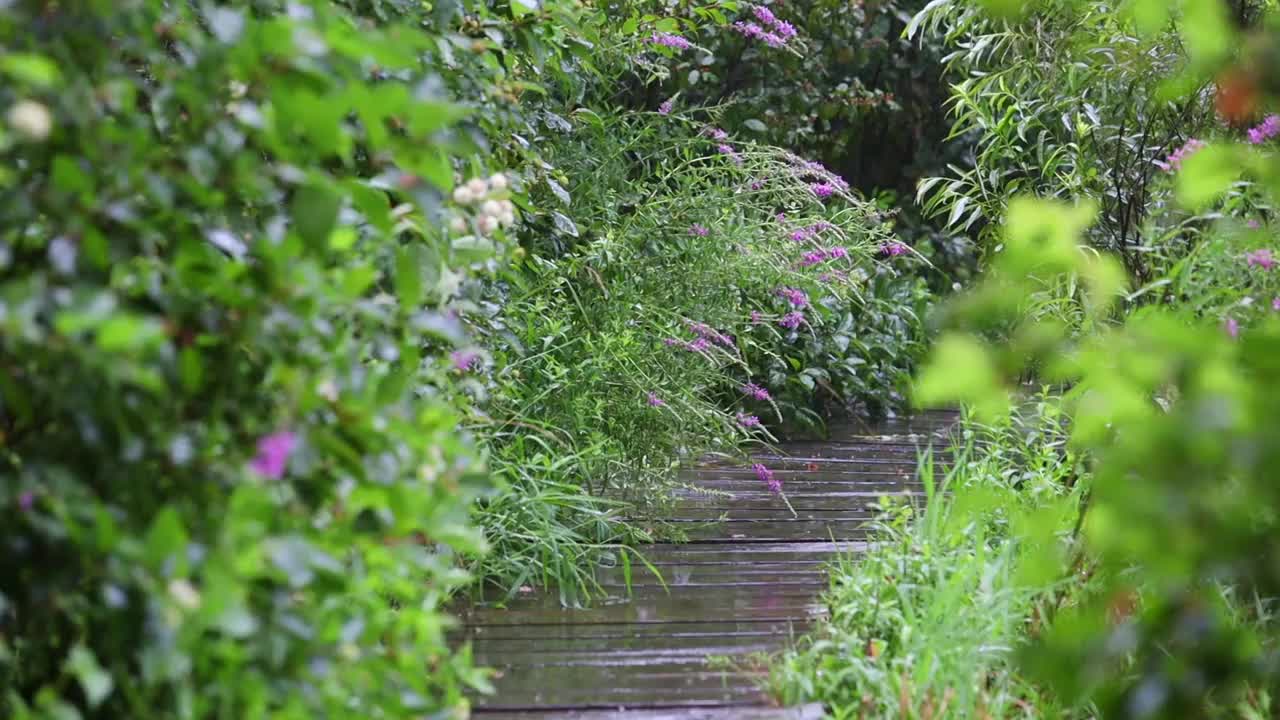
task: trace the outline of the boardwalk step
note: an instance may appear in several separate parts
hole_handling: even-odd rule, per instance
[[[458,611],[463,626],[452,642],[470,644],[477,664],[495,668],[496,695],[475,698],[476,718],[566,718],[570,720],[804,720],[823,716],[821,707],[774,708],[760,688],[765,675],[753,660],[783,649],[826,613],[820,594],[829,586],[825,565],[842,555],[862,551],[883,499],[923,504],[927,495],[916,464],[930,446],[936,467],[945,470],[952,461],[944,447],[956,414],[935,413],[873,426],[858,424],[832,428],[831,440],[796,442],[752,453],[747,461],[715,457],[683,470],[671,507],[653,515],[651,523],[680,531],[689,541],[636,547],[644,559],[597,569],[598,595],[588,608],[564,608],[558,593],[525,593],[509,599],[478,597]],[[765,464],[783,484],[785,497],[770,493],[749,463]]]

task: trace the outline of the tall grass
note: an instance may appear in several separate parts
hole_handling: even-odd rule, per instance
[[[831,567],[831,586],[824,598],[830,617],[794,650],[773,660],[769,688],[784,702],[824,702],[833,718],[1058,718],[1069,712],[1050,695],[1021,678],[1014,663],[1018,651],[1038,629],[1041,615],[1060,589],[1057,577],[1040,575],[1043,548],[1020,531],[1032,519],[1051,522],[1046,531],[1056,541],[1070,530],[1070,511],[1080,494],[1074,458],[1063,450],[1064,432],[1056,416],[1056,401],[1045,398],[1006,425],[987,428],[967,419],[952,446],[956,462],[951,470],[942,474],[930,454],[923,455],[920,471],[926,496],[924,505],[885,504],[866,552],[842,557]]]
[[[468,423],[484,441],[502,489],[477,505],[475,515],[494,550],[471,567],[511,596],[530,586],[558,587],[566,604],[585,602],[596,592],[591,571],[594,563],[635,561],[627,548],[666,530],[632,521],[634,517],[659,518],[681,462],[708,452],[735,454],[747,440],[769,440],[781,426],[820,425],[829,413],[857,405],[896,406],[922,344],[921,314],[927,295],[922,282],[911,274],[913,255],[891,259],[881,251],[894,237],[874,206],[853,196],[825,169],[781,150],[719,136],[710,116],[591,113],[574,118],[575,129],[542,148],[566,174],[546,200],[565,212],[523,239],[526,260],[475,295],[473,316],[493,367],[470,386],[480,408]],[[781,322],[791,312],[804,317],[794,328]],[[767,389],[767,398],[743,389],[749,385]],[[819,184],[831,190],[829,198],[813,190]]]

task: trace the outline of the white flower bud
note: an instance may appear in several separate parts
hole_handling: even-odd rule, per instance
[[[247,93],[248,88],[246,84],[236,80],[231,80],[228,87],[231,97],[238,99],[244,97]]]
[[[476,199],[468,186],[464,185],[465,186],[460,186],[455,189],[452,196],[455,203],[462,205],[468,205]]]
[[[491,216],[487,215],[482,215],[477,222],[477,228],[482,235],[488,235],[494,231],[498,226],[498,220]]]
[[[492,200],[486,200],[481,206],[481,211],[483,214],[495,217],[499,216],[502,212],[501,204],[498,201],[490,199]]]
[[[502,212],[498,218],[499,222],[502,227],[509,227],[515,223],[515,215],[510,212]]]
[[[505,200],[500,201],[500,213],[514,214],[515,210],[514,204],[509,200]]]
[[[465,185],[475,199],[479,199],[485,196],[488,191],[487,183],[482,179],[478,178],[474,178]]]
[[[334,380],[330,379],[324,379],[316,388],[318,396],[330,402],[337,402],[339,395],[339,390]]]
[[[183,608],[189,610],[194,610],[200,607],[201,601],[200,594],[190,582],[184,579],[175,579],[170,582],[168,588],[170,594],[177,604]]]
[[[500,173],[491,176],[488,182],[491,189],[495,191],[499,191],[508,187],[508,181],[505,175]]]
[[[11,107],[7,115],[8,124],[17,132],[29,140],[38,141],[45,140],[51,132],[53,119],[49,110],[43,104],[29,100],[22,100]]]
[[[455,233],[464,233],[467,229],[467,224],[466,219],[460,216],[454,216],[451,220],[449,226],[451,231]]]

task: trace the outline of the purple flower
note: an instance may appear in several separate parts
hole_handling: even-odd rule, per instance
[[[762,314],[758,311],[753,310],[750,315],[750,320],[753,325],[758,324],[762,321]]]
[[[786,216],[784,212],[779,212],[775,218],[777,222],[782,223],[786,221]]]
[[[1280,115],[1273,114],[1266,117],[1262,123],[1248,131],[1248,140],[1251,144],[1258,145],[1264,143],[1280,134]]]
[[[733,338],[718,331],[703,323],[688,321],[687,323],[690,330],[700,338],[707,340],[729,347],[734,345]]]
[[[699,337],[692,341],[685,344],[686,349],[692,352],[703,352],[710,348],[710,343],[705,337]]]
[[[689,229],[688,233],[693,236],[704,237],[709,236],[709,230],[705,227],[699,224],[695,223]]]
[[[691,49],[692,45],[686,38],[670,33],[664,33],[654,32],[648,40],[649,43],[663,46],[679,50]]]
[[[804,317],[802,313],[798,312],[792,312],[785,315],[778,320],[778,325],[784,328],[794,330],[804,323]]]
[[[666,346],[671,347],[683,344],[680,340],[673,338],[665,338],[663,342]]]
[[[790,238],[793,242],[802,243],[810,239],[812,235],[808,229],[803,228],[795,230],[791,233]]]
[[[892,257],[907,253],[909,249],[906,245],[896,241],[883,244],[880,248],[880,254]]]
[[[260,438],[257,444],[257,454],[250,464],[251,469],[268,479],[280,479],[284,475],[289,457],[297,446],[297,435],[291,431],[280,431]]]
[[[1273,311],[1280,311],[1280,297],[1275,297],[1277,298],[1273,298],[1272,307]]]
[[[479,353],[471,350],[460,350],[450,353],[450,359],[455,369],[460,372],[464,372],[478,368],[480,364],[481,360]]]
[[[1230,338],[1235,339],[1239,337],[1239,326],[1238,321],[1234,318],[1229,317],[1224,320],[1223,329]]]
[[[34,506],[35,497],[32,491],[25,491],[20,494],[18,501],[19,508],[24,512],[30,512]]]
[[[1256,265],[1266,270],[1270,270],[1274,268],[1276,264],[1276,260],[1271,250],[1266,248],[1263,248],[1247,254],[1246,259],[1247,265],[1251,267]]]
[[[748,188],[753,191],[757,191],[763,189],[768,178],[760,178],[752,181]]]
[[[771,400],[771,396],[767,389],[750,382],[742,386],[742,391],[749,396],[756,400],[763,401]]]
[[[1181,169],[1182,164],[1186,159],[1199,150],[1206,146],[1205,142],[1192,138],[1187,141],[1182,147],[1176,150],[1167,157],[1165,161],[1155,161],[1156,165],[1166,172],[1175,172]]]
[[[810,303],[807,294],[801,290],[787,287],[778,289],[777,294],[787,300],[793,307],[800,308],[804,308]]]
[[[763,6],[754,6],[752,9],[755,16],[760,22],[766,25],[773,25],[777,23],[777,19],[769,9]]]
[[[1251,229],[1256,230],[1261,228],[1261,224],[1258,220],[1254,219],[1250,219],[1246,224],[1247,228]]]
[[[654,391],[650,391],[647,396],[647,404],[651,407],[661,407],[667,405]]]
[[[840,246],[832,248],[828,251],[828,257],[831,259],[847,258],[849,254],[846,248]]]
[[[737,164],[741,165],[743,162],[742,158],[732,146],[725,144],[719,144],[717,147],[717,151],[721,154],[727,155]]]
[[[805,267],[810,267],[824,262],[828,256],[825,250],[820,249],[808,252],[801,256],[800,264]]]
[[[768,468],[761,464],[753,464],[752,467],[759,479],[766,484],[770,491],[776,494],[780,493],[782,489],[781,481],[777,480],[772,471]]]
[[[736,420],[742,427],[747,428],[757,427],[761,425],[759,418],[753,415],[749,415],[739,412],[736,416]]]
[[[661,115],[668,115],[672,111],[673,107],[673,99],[668,99],[659,105],[657,112]]]
[[[788,39],[796,36],[797,32],[793,25],[787,21],[779,20],[774,23],[775,32],[784,39]]]
[[[810,188],[813,194],[820,199],[825,199],[830,197],[836,192],[836,188],[829,183],[824,182],[810,184]]]
[[[706,131],[711,138],[715,140],[726,140],[728,137],[728,133],[722,129],[718,128],[707,128]]]

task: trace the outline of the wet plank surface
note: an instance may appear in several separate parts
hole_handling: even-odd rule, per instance
[[[862,550],[876,502],[886,495],[918,499],[924,491],[917,475],[917,462],[931,446],[935,464],[945,468],[946,435],[957,419],[954,413],[937,412],[870,425],[858,422],[832,428],[829,441],[798,441],[750,452],[748,460],[707,459],[685,470],[672,515],[660,520],[687,537],[688,542],[657,544],[640,549],[658,573],[635,561],[628,571],[618,567],[599,567],[596,578],[606,594],[585,608],[564,608],[556,594],[522,596],[500,603],[473,602],[460,612],[465,628],[459,639],[471,643],[476,663],[497,669],[496,694],[474,699],[477,718],[566,718],[582,720],[806,720],[823,716],[821,707],[776,708],[758,687],[764,672],[751,658],[782,649],[826,611],[817,598],[826,586],[825,565],[837,554]],[[767,491],[749,464],[767,465],[783,483],[786,500]]]

